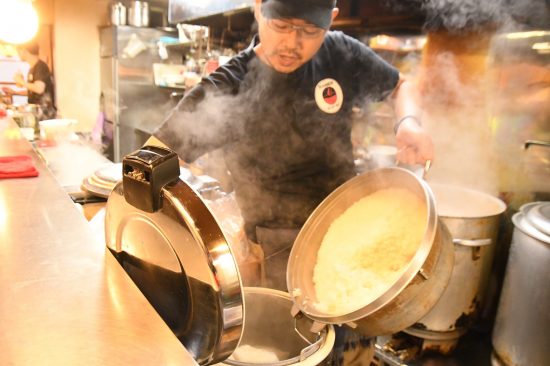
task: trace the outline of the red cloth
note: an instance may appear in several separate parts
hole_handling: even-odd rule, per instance
[[[18,156],[8,156],[0,157],[0,179],[12,178],[35,177],[39,175],[39,173],[36,169],[33,161],[31,157],[26,155],[22,155]]]

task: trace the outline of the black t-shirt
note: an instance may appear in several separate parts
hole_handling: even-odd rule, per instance
[[[352,106],[364,104],[367,99],[382,100],[396,87],[399,77],[398,71],[379,57],[369,48],[358,41],[339,32],[328,32],[320,49],[314,58],[290,74],[279,73],[256,58],[252,45],[202,81],[186,95],[154,135],[177,152],[183,160],[192,161],[205,152],[218,148],[224,148],[226,162],[231,175],[248,234],[254,236],[254,226],[281,227],[300,227],[318,204],[331,192],[355,174],[351,144]]]
[[[41,106],[43,117],[42,119],[55,118],[54,90],[53,85],[52,76],[46,63],[39,59],[38,62],[32,67],[29,70],[27,78],[29,82],[42,81],[45,85],[45,90],[41,95],[28,90],[28,103],[33,104],[37,104]]]

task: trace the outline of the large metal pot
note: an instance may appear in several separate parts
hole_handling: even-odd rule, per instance
[[[514,229],[503,286],[492,336],[492,341],[494,349],[493,358],[493,365],[520,366],[550,365],[550,353],[547,348],[550,343],[550,288],[547,282],[550,277],[550,202],[537,202],[523,205],[518,213],[513,216]]]
[[[505,211],[506,205],[497,198],[482,192],[446,184],[429,183],[436,199],[438,215],[450,231],[453,238],[455,259],[455,263],[449,284],[437,303],[426,316],[421,319],[412,327],[405,332],[430,341],[426,343],[425,348],[433,348],[444,353],[450,352],[456,345],[456,341],[478,318],[484,306],[486,293],[488,286],[498,232],[500,215]]]
[[[288,265],[287,278],[288,287],[294,302],[302,313],[320,323],[347,324],[367,336],[390,334],[405,329],[427,314],[442,294],[450,278],[453,265],[453,249],[450,233],[438,219],[432,192],[426,183],[407,170],[399,168],[385,168],[371,171],[355,177],[338,188],[323,201],[310,216],[301,230],[293,246]],[[331,223],[356,201],[381,189],[398,187],[406,189],[426,203],[427,223],[421,245],[398,280],[381,296],[357,310],[346,314],[333,314],[324,312],[316,306],[316,296],[313,278],[313,273],[321,243]]]

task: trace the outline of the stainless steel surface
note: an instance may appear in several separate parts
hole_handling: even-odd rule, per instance
[[[515,225],[501,294],[492,335],[492,344],[499,361],[508,366],[550,365],[550,353],[547,348],[550,343],[550,288],[547,283],[550,276],[550,237],[538,231],[529,222],[524,210],[541,203],[524,205],[520,211],[513,216],[512,220]]]
[[[48,168],[54,176],[59,184],[64,187],[79,186],[84,178],[94,173],[94,171],[103,166],[111,162],[92,146],[79,141],[73,142],[60,142],[53,146],[43,147],[39,149],[48,163]]]
[[[450,235],[445,226],[438,222],[433,196],[427,184],[405,169],[397,168],[385,168],[371,171],[353,178],[337,189],[322,202],[310,216],[301,230],[293,246],[288,265],[287,279],[288,287],[294,301],[303,313],[314,320],[327,323],[350,323],[365,335],[375,335],[388,334],[402,330],[427,314],[440,297],[450,278],[453,264],[453,249]],[[407,189],[425,202],[427,210],[427,226],[419,249],[408,265],[403,275],[380,297],[358,310],[348,314],[330,314],[322,312],[315,306],[316,298],[312,275],[321,242],[331,223],[351,205],[358,200],[378,190],[391,187],[398,187]]]
[[[197,365],[120,267],[113,257],[95,237],[88,224],[45,166],[35,154],[27,141],[9,137],[16,128],[14,123],[7,119],[0,119],[0,155],[28,154],[32,156],[41,176],[36,178],[0,180],[0,299],[0,314],[2,329],[0,336],[0,365],[77,365],[81,364],[98,365],[144,364],[181,365]]]
[[[237,345],[241,336],[244,312],[241,290],[241,282],[235,258],[221,229],[200,196],[185,181],[179,180],[162,188],[161,208],[158,212],[147,213],[132,206],[125,201],[122,182],[117,185],[108,198],[105,227],[107,246],[186,348],[201,365],[222,361],[230,355]]]
[[[438,183],[430,183],[437,204],[439,217],[449,230],[453,238],[455,259],[453,271],[448,285],[441,297],[429,313],[405,332],[425,339],[447,341],[454,338],[456,340],[475,322],[483,309],[493,261],[499,226],[500,216],[506,208],[506,204],[497,198],[485,193],[456,186]],[[446,350],[451,351],[452,347]]]
[[[242,10],[245,11],[251,11],[254,3],[252,0],[221,0],[202,3],[192,0],[169,0],[169,22],[173,24],[178,23],[183,23],[188,22],[194,19],[206,17],[218,14],[230,13]]]
[[[111,26],[100,29],[100,54],[101,90],[106,123],[113,128],[113,155],[111,160],[118,163],[122,157],[136,150],[146,142],[152,132],[162,123],[164,116],[172,107],[170,96],[171,90],[167,88],[159,88],[154,85],[153,63],[181,63],[181,55],[175,52],[170,54],[168,60],[162,60],[159,54],[157,44],[161,37],[177,36],[177,32],[169,32],[152,28],[125,26]],[[133,50],[137,47],[142,50],[135,55]]]
[[[332,350],[335,340],[335,333],[332,325],[323,326],[319,332],[313,333],[308,330],[312,321],[303,317],[296,319],[291,315],[292,301],[288,293],[272,289],[253,287],[244,287],[244,292],[246,309],[245,324],[242,339],[234,355],[219,365],[245,366],[258,364],[276,366],[290,365],[311,366],[318,365],[328,357]],[[263,354],[271,352],[279,361],[260,360],[254,350],[259,350]],[[265,313],[268,308],[270,313]]]

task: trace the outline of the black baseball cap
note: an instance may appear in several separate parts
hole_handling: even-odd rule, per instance
[[[289,18],[301,19],[306,21],[321,28],[326,29],[330,27],[332,16],[332,10],[336,5],[336,0],[262,0],[261,11],[265,17],[274,19]]]

